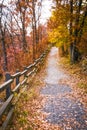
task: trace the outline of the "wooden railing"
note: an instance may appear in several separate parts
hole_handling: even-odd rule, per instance
[[[20,72],[18,69],[14,75],[10,75],[10,73],[6,73],[6,81],[1,85],[0,86],[0,93],[5,92],[5,101],[3,103],[0,108],[0,121],[1,125],[0,130],[5,130],[11,119],[12,115],[14,111],[15,105],[17,102],[20,96],[25,90],[27,87],[29,83],[29,81],[28,81],[30,77],[35,75],[36,73],[40,68],[44,62],[44,60],[48,52],[48,50],[47,50],[40,56],[41,57],[36,60],[35,61],[34,63],[26,67],[24,67],[24,71]],[[12,85],[15,81],[15,86],[12,90]],[[3,117],[5,118],[3,122]],[[22,81],[19,80],[22,79]],[[14,95],[17,94],[17,96]]]

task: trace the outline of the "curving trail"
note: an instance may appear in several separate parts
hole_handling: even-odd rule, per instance
[[[74,96],[73,98],[72,95],[73,91],[69,85],[68,86],[66,82],[64,83],[61,82],[64,80],[70,80],[70,77],[69,77],[62,71],[58,65],[58,49],[55,47],[53,47],[50,52],[47,60],[46,77],[44,79],[45,84],[46,82],[46,86],[43,86],[45,87],[41,89],[41,92],[40,92],[44,99],[46,99],[45,103],[42,109],[42,111],[47,113],[47,115],[45,119],[48,123],[55,124],[61,127],[61,129],[66,130],[87,130],[87,108]]]

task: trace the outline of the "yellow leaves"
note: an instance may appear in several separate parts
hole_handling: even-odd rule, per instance
[[[53,32],[49,32],[49,40],[51,43],[55,43],[56,42],[57,34],[55,31],[51,31]]]
[[[65,10],[67,9],[63,7],[65,6],[59,6],[59,7],[55,9],[52,13],[52,15],[48,23],[48,27],[52,30],[48,33],[49,35],[49,41],[55,43],[57,43],[58,46],[61,46],[65,44],[66,43],[68,43],[69,31],[67,26],[69,21],[69,17],[67,17],[69,13]]]
[[[62,26],[59,26],[48,33],[49,37],[49,41],[53,43],[57,43],[59,47],[60,46],[63,45],[65,42],[67,38],[68,34],[68,33],[65,27],[61,25]]]

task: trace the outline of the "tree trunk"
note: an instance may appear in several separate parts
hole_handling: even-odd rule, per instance
[[[73,58],[72,54],[73,50],[73,45],[72,36],[73,30],[72,29],[73,17],[73,0],[70,0],[70,31],[69,29],[70,33],[69,31],[70,35],[70,62],[72,63],[73,62]]]
[[[73,63],[77,62],[80,55],[79,51],[77,47],[80,42],[82,34],[84,33],[82,33],[84,25],[84,24],[87,14],[87,6],[86,4],[86,9],[85,9],[83,17],[82,22],[80,22],[80,13],[82,5],[82,0],[79,0],[79,5],[77,5],[77,9],[75,21],[75,25],[74,36],[73,48],[72,55],[72,59]]]
[[[33,17],[32,20],[32,40],[33,52],[33,63],[35,59],[35,43],[34,39],[35,39],[34,27],[33,22]]]
[[[4,37],[2,36],[1,42],[2,44],[3,56],[4,61],[3,66],[3,70],[6,72],[8,70],[7,63],[7,51],[6,50]]]
[[[83,32],[83,29],[87,15],[87,3],[86,6],[83,17],[82,21],[80,25],[79,34],[78,39],[78,43],[80,43]]]
[[[25,17],[26,9],[25,9],[23,14],[22,27],[22,37],[23,41],[22,39],[23,44],[23,48],[24,52],[27,52],[27,44],[26,37],[25,24]]]
[[[73,48],[73,43],[71,43],[70,46],[70,61],[72,65],[73,61],[72,58],[73,60],[72,56]]]

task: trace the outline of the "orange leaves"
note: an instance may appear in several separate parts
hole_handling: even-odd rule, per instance
[[[20,6],[26,8],[27,8],[27,3],[23,0],[20,2]]]
[[[31,21],[31,19],[30,18],[26,16],[26,22],[25,24],[26,28]]]
[[[26,4],[28,3],[24,0],[20,0],[22,1],[18,1],[17,5],[16,10],[24,12],[24,10],[26,10],[28,5]]]

